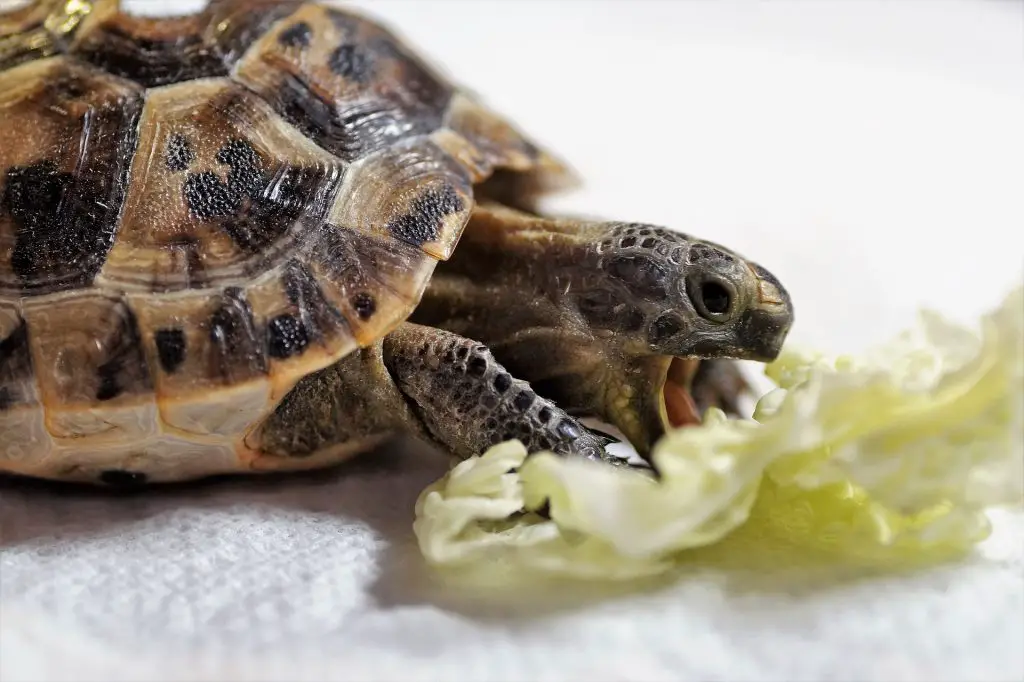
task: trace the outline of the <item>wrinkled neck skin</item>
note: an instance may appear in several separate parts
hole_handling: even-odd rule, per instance
[[[638,335],[627,332],[642,328],[661,312],[653,304],[648,311],[638,300],[616,305],[602,269],[602,246],[611,231],[623,224],[549,219],[514,212],[496,205],[478,209],[451,260],[439,266],[412,320],[449,330],[484,343],[511,372],[529,381],[538,393],[556,402],[571,413],[596,415],[618,427],[642,455],[664,431],[667,420],[660,393],[673,358],[654,354]]]

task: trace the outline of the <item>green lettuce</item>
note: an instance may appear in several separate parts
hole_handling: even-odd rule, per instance
[[[710,410],[701,425],[673,430],[657,443],[651,456],[661,476],[541,453],[528,458],[519,441],[506,442],[460,464],[419,496],[414,527],[423,555],[436,566],[467,566],[499,559],[506,565],[595,579],[630,579],[667,572],[693,556],[716,554],[754,560],[767,543],[792,557],[804,554],[845,562],[897,568],[961,556],[990,533],[987,509],[1024,502],[1024,288],[1012,292],[998,309],[982,318],[979,333],[946,320],[933,311],[922,311],[918,326],[860,358],[835,358],[787,349],[765,372],[777,387],[759,400],[752,420],[727,419],[721,411]],[[549,517],[534,513],[549,501]]]

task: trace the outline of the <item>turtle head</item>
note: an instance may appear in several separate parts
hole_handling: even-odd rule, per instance
[[[591,268],[584,287],[577,293],[580,309],[595,332],[618,344],[624,355],[746,359],[767,362],[776,359],[793,321],[793,308],[788,293],[776,277],[763,267],[722,246],[657,227],[641,225],[611,225],[604,239],[593,245],[597,268]]]
[[[507,368],[530,381],[538,393],[578,413],[594,415],[614,425],[644,456],[667,428],[699,422],[698,405],[690,392],[709,376],[701,373],[699,359],[729,358],[769,362],[777,357],[793,323],[793,307],[787,290],[767,269],[720,245],[652,225],[569,218],[555,219],[491,204],[478,206],[452,260],[440,267],[412,321],[442,327],[489,344]]]
[[[793,322],[793,307],[787,290],[767,269],[720,245],[648,225],[607,224],[592,232],[586,249],[590,256],[577,262],[569,308],[575,307],[589,328],[590,344],[577,351],[591,360],[579,363],[578,382],[595,387],[587,392],[600,415],[617,426],[643,455],[667,429],[700,422],[699,407],[691,395],[700,359],[728,358],[770,362],[778,356]]]

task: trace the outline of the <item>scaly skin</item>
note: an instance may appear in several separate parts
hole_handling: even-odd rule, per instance
[[[563,454],[620,462],[604,452],[605,438],[587,430],[571,415],[594,414],[615,425],[643,456],[668,427],[696,420],[696,411],[712,405],[734,412],[744,385],[736,368],[718,359],[735,358],[769,361],[777,355],[794,317],[788,294],[768,271],[722,247],[652,226],[616,223],[553,220],[495,205],[483,205],[477,210],[453,258],[439,268],[413,318],[370,349],[302,382],[264,428],[264,446],[281,456],[303,455],[336,442],[368,437],[386,430],[403,429],[435,441],[458,456],[469,457],[504,439],[519,438],[531,452],[550,448]],[[693,358],[715,359],[700,368]]]

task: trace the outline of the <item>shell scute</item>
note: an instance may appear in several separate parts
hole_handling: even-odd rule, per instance
[[[200,13],[170,18],[155,18],[131,15],[120,11],[115,2],[96,9],[76,35],[70,53],[111,73],[137,82],[147,87],[154,87],[196,79],[226,76],[247,48],[278,20],[295,9],[300,3],[275,0],[214,0]]]
[[[393,35],[374,23],[333,8],[308,3],[273,27],[235,66],[233,77],[264,97],[284,117],[327,150],[351,162],[409,137],[431,133],[440,127],[452,92],[447,82],[399,44]]]
[[[136,136],[135,128],[142,105],[142,91],[128,83],[62,57],[33,61],[0,74],[0,173],[0,293],[38,295],[88,286],[101,268],[116,232]]]
[[[143,437],[156,431],[155,406],[152,402],[152,381],[147,359],[144,354],[137,320],[126,300],[119,295],[86,289],[66,294],[56,300],[26,299],[24,313],[32,338],[33,363],[42,402],[45,406],[47,430],[56,440],[120,440]]]
[[[471,180],[467,169],[427,138],[419,138],[386,149],[353,165],[349,171],[331,215],[332,222],[367,233],[390,237],[419,248],[439,260],[447,259],[457,243],[474,204]]]
[[[140,345],[146,349],[154,379],[156,403],[164,429],[195,436],[218,435],[229,438],[242,431],[265,411],[270,389],[265,350],[259,334],[259,325],[244,292],[229,289],[225,291],[198,291],[172,297],[148,297],[130,296],[132,308],[137,311],[142,337]]]
[[[302,246],[330,206],[344,172],[343,164],[300,135],[254,94],[225,79],[212,79],[163,87],[150,91],[142,115],[141,134],[118,236],[100,276],[103,284],[133,290],[167,290],[235,285],[276,267]]]
[[[322,287],[325,299],[344,317],[359,346],[366,346],[392,330],[406,318],[409,312],[419,301],[437,261],[423,251],[392,239],[330,225],[322,233],[320,241],[311,254],[310,269]]]
[[[0,300],[0,415],[20,407],[29,407],[37,405],[37,397],[33,377],[33,371],[27,326],[16,304]]]

